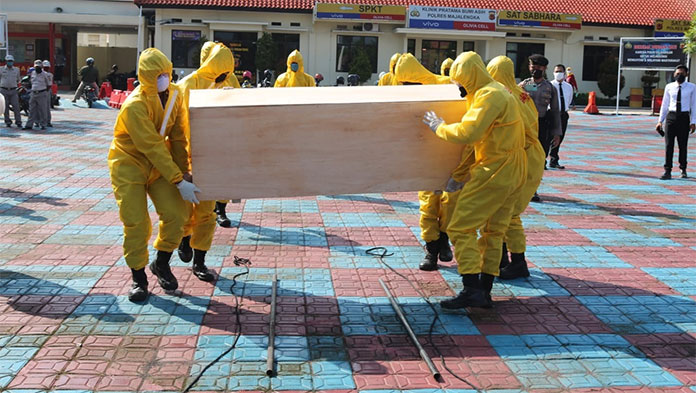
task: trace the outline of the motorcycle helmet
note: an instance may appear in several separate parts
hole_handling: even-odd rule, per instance
[[[90,57],[86,59],[86,64],[89,65],[93,65],[94,63],[94,59],[91,57]]]

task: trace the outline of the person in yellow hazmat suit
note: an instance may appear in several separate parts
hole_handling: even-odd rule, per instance
[[[226,206],[229,201],[225,200],[215,202],[215,211],[217,224],[222,227],[228,228],[231,227],[231,220],[226,215]],[[206,41],[201,49],[200,58],[200,63],[201,65],[205,63],[213,48],[217,46],[227,47],[224,44],[211,41]],[[224,80],[220,85],[222,87],[241,88],[238,78],[234,75],[234,60],[232,66],[233,67],[229,77]]]
[[[295,50],[287,57],[287,71],[278,76],[273,87],[315,87],[315,81],[312,76],[304,72],[303,58],[299,50]]]
[[[456,297],[442,301],[440,306],[446,309],[457,309],[465,307],[492,307],[490,293],[494,279],[498,275],[503,238],[510,222],[513,208],[518,199],[521,188],[526,178],[525,133],[516,99],[499,83],[492,79],[479,55],[474,52],[464,52],[458,56],[451,67],[450,76],[467,98],[468,109],[459,123],[447,124],[432,111],[426,113],[423,120],[437,136],[452,143],[473,145],[476,160],[469,170],[469,178],[460,191],[452,217],[446,230],[453,240],[458,269],[465,287]],[[481,231],[477,245],[477,230]]]
[[[525,149],[527,160],[527,177],[517,202],[514,206],[511,221],[504,238],[499,278],[506,279],[521,277],[528,277],[529,273],[524,254],[526,250],[526,239],[520,215],[525,211],[540,183],[544,172],[545,158],[545,153],[538,137],[538,112],[532,99],[526,91],[517,85],[514,74],[514,65],[511,59],[506,56],[497,56],[489,62],[487,69],[493,79],[504,85],[512,94],[515,98],[521,114],[525,132]],[[513,263],[509,265],[508,249]]]
[[[395,53],[390,60],[389,68],[389,72],[385,73],[378,81],[378,86],[398,85],[398,83],[395,77],[395,68],[396,64],[401,56],[401,53]]]
[[[452,212],[445,207],[447,202],[454,202],[453,196],[439,191],[418,191],[420,216],[419,223],[421,231],[421,237],[425,243],[425,256],[418,268],[424,271],[432,271],[438,269],[438,260],[449,263],[453,258],[448,236],[446,232],[448,216],[447,212]],[[442,77],[434,74],[428,70],[411,54],[407,53],[400,56],[393,69],[394,75],[392,80],[398,84],[450,84],[450,77]]]
[[[187,203],[189,220],[184,229],[184,236],[179,244],[178,253],[180,259],[185,262],[189,262],[193,259],[192,273],[202,281],[213,281],[215,277],[205,265],[206,254],[210,249],[213,239],[216,226],[215,207],[216,201],[201,201],[196,204]],[[227,80],[231,78],[237,79],[234,75],[234,58],[232,52],[223,45],[216,45],[210,50],[206,59],[197,70],[187,76],[177,84],[184,89],[187,105],[191,90],[202,89],[213,89],[227,87]],[[189,153],[190,151],[190,135],[186,135],[189,143]]]
[[[444,76],[449,76],[450,72],[450,69],[454,61],[453,59],[449,58],[447,58],[442,62],[441,67],[441,75]]]
[[[139,84],[126,100],[121,108],[114,127],[114,135],[108,155],[108,162],[114,195],[119,207],[119,214],[124,227],[123,249],[126,262],[131,269],[133,282],[129,295],[130,301],[144,301],[148,295],[148,281],[144,269],[148,262],[148,242],[152,231],[147,198],[151,199],[160,218],[158,234],[154,244],[157,254],[156,259],[148,266],[164,290],[176,290],[178,283],[169,266],[172,253],[177,247],[183,234],[183,227],[187,220],[185,201],[199,203],[194,192],[201,192],[190,180],[186,135],[189,131],[188,108],[186,104],[184,90],[171,83],[172,64],[163,53],[152,47],[142,52],[138,64]]]

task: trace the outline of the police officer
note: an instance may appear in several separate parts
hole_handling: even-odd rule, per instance
[[[21,79],[19,68],[14,67],[14,57],[10,55],[5,56],[6,65],[0,69],[0,93],[4,96],[6,105],[4,112],[4,120],[7,127],[11,126],[12,122],[9,115],[10,106],[12,106],[16,125],[21,128],[22,124],[20,107],[18,93],[17,89]]]
[[[52,127],[51,120],[52,120],[51,111],[52,91],[52,87],[54,80],[54,75],[50,71],[51,63],[47,60],[43,60],[43,72],[48,76],[49,80],[49,90],[47,96],[45,111],[46,115],[46,127]]]
[[[39,125],[42,130],[46,130],[47,116],[45,112],[47,99],[47,95],[51,85],[50,77],[43,70],[43,62],[37,59],[34,63],[34,70],[31,74],[31,81],[32,85],[31,89],[30,108],[29,117],[23,130],[27,130],[32,129],[35,123]]]

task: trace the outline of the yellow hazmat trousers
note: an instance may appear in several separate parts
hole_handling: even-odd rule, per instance
[[[511,59],[505,56],[498,56],[490,61],[487,67],[488,71],[494,79],[504,85],[517,99],[517,104],[520,110],[525,131],[525,148],[527,159],[527,177],[522,189],[518,200],[514,207],[510,225],[505,236],[508,250],[512,253],[524,253],[526,249],[526,238],[520,216],[528,206],[543,177],[545,160],[545,153],[541,144],[538,139],[538,113],[535,105],[529,94],[517,85],[514,75],[514,65]]]
[[[108,155],[108,162],[114,195],[119,207],[119,214],[124,226],[123,246],[125,259],[130,268],[138,270],[144,268],[148,261],[148,244],[152,229],[148,208],[147,196],[149,195],[160,218],[158,235],[153,246],[159,251],[170,252],[176,249],[181,239],[186,218],[186,206],[175,184],[183,180],[183,172],[188,170],[188,156],[186,136],[189,127],[188,112],[183,90],[171,83],[168,88],[168,99],[164,107],[157,92],[157,77],[164,72],[171,77],[172,63],[158,49],[150,48],[142,52],[139,61],[139,85],[128,97],[121,108],[114,127],[114,136]]]
[[[490,77],[479,55],[474,52],[466,52],[459,55],[454,62],[450,71],[451,78],[467,90],[468,109],[459,123],[441,124],[435,133],[442,139],[455,143],[473,145],[475,162],[470,168],[469,179],[461,190],[447,232],[455,245],[455,253],[459,274],[476,274],[481,272],[497,276],[500,262],[503,237],[511,218],[513,206],[517,202],[522,185],[526,177],[526,159],[524,149],[524,130],[515,98],[500,84]],[[477,243],[477,232],[480,228],[481,236]]]
[[[286,72],[279,75],[273,87],[312,87],[316,86],[314,78],[310,75],[304,72],[303,58],[299,50],[295,50],[288,55],[287,64],[287,68]],[[291,63],[296,62],[299,67],[296,72],[291,70]]]
[[[447,224],[453,210],[453,207],[456,202],[456,195],[449,195],[445,192],[439,193],[432,191],[418,191],[420,217],[419,224],[421,231],[421,238],[426,242],[438,241],[441,232],[446,232]],[[446,84],[450,83],[449,77],[440,77],[430,72],[411,54],[407,53],[400,56],[394,67],[394,81],[398,84],[408,83],[429,84]]]
[[[399,84],[395,77],[395,66],[401,55],[400,53],[396,53],[390,58],[389,72],[382,76],[378,82],[378,86],[397,85]]]
[[[178,83],[185,92],[187,105],[190,90],[199,89],[212,89],[225,87],[227,79],[236,79],[234,75],[234,58],[232,52],[222,44],[218,44],[210,50],[206,59],[198,70],[190,74]],[[197,250],[208,251],[211,247],[216,227],[215,201],[200,201],[199,205],[186,202],[189,219],[184,228],[184,236],[191,236],[190,244],[192,248]],[[216,84],[215,80],[219,75],[227,73],[227,78],[223,81]],[[190,152],[190,135],[187,136]]]

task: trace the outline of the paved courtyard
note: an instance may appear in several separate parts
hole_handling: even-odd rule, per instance
[[[193,391],[317,391],[378,393],[536,392],[541,391],[696,392],[696,180],[660,181],[662,142],[653,129],[656,119],[643,116],[591,116],[573,112],[561,155],[567,171],[547,170],[540,192],[545,202],[531,205],[523,217],[527,231],[532,277],[494,285],[495,309],[443,315],[428,336],[434,313],[407,282],[364,251],[379,245],[394,254],[383,259],[433,300],[454,295],[462,287],[453,262],[436,272],[420,272],[417,268],[421,258],[416,192],[256,200],[227,205],[234,228],[218,230],[207,263],[220,275],[216,283],[199,282],[175,254],[172,261],[181,289],[167,295],[150,279],[154,294],[145,305],[134,305],[125,298],[131,279],[121,251],[122,232],[105,162],[116,110],[72,107],[54,111],[52,130],[31,132],[0,127],[0,392],[182,391],[204,366],[230,347],[241,328],[237,348],[208,370]],[[444,378],[435,382],[399,323],[377,279],[385,279]],[[264,375],[273,272],[279,277],[276,353],[278,377]],[[250,275],[241,277],[232,289],[233,277],[244,269],[234,264],[235,256],[251,259]],[[235,295],[240,295],[241,327],[235,319]]]

